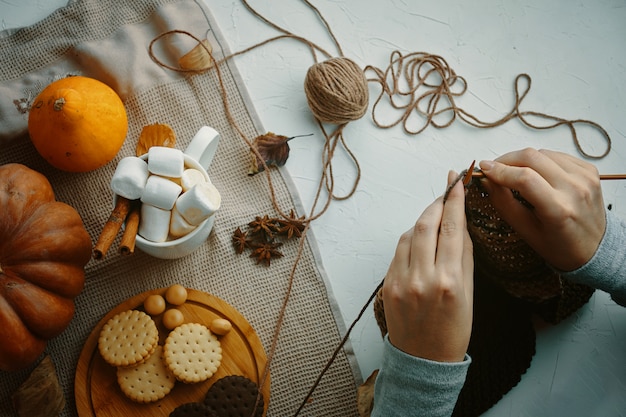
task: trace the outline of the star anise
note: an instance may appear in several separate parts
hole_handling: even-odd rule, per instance
[[[232,241],[237,253],[240,254],[248,247],[250,246],[250,241],[247,232],[244,232],[238,227],[233,234]]]
[[[271,218],[267,215],[262,216],[264,217],[256,216],[254,221],[253,221],[248,224],[251,229],[251,233],[257,234],[258,233],[263,233],[269,239],[273,238],[273,235],[276,230],[276,225],[277,219]]]
[[[290,215],[288,219],[278,219],[279,226],[277,230],[277,234],[286,235],[287,239],[291,239],[294,235],[300,238],[305,227],[304,216],[297,218],[295,213],[292,208]]]
[[[266,241],[268,242],[253,242],[253,251],[250,257],[255,257],[257,264],[264,262],[268,266],[270,266],[271,258],[276,257],[281,257],[284,255],[277,249],[284,244],[280,242]]]

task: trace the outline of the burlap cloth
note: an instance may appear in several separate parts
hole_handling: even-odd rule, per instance
[[[126,299],[146,290],[178,283],[214,294],[236,307],[251,323],[268,351],[297,249],[297,241],[291,241],[282,247],[285,257],[273,260],[270,267],[258,266],[246,255],[236,255],[231,243],[232,232],[239,226],[244,226],[257,215],[274,214],[265,176],[248,177],[248,148],[227,122],[215,72],[190,76],[164,69],[153,62],[147,53],[149,42],[162,32],[174,29],[187,30],[199,38],[210,37],[217,58],[228,54],[226,43],[210,13],[202,2],[169,0],[83,0],[73,2],[34,26],[0,35],[0,163],[20,162],[49,177],[58,199],[74,206],[80,214],[94,242],[112,209],[109,182],[118,159],[134,153],[137,136],[145,124],[168,123],[177,132],[178,148],[183,149],[202,124],[212,126],[221,133],[221,142],[208,174],[224,198],[213,230],[205,245],[188,257],[177,260],[160,260],[138,252],[128,258],[117,255],[117,240],[104,260],[88,263],[85,289],[76,301],[78,311],[68,330],[48,344],[47,351],[55,362],[68,402],[63,416],[77,415],[74,402],[73,383],[76,364],[83,344],[94,326],[108,311]],[[44,85],[68,74],[77,74],[98,78],[111,86],[123,97],[130,123],[127,140],[115,161],[100,169],[86,174],[68,174],[52,168],[36,153],[26,134],[27,113],[20,113]],[[285,416],[293,414],[337,345],[344,331],[317,256],[314,240],[310,236],[296,272],[295,282],[271,370],[271,396],[268,416]],[[301,415],[356,415],[356,384],[360,379],[349,347],[342,352],[324,377]],[[259,124],[233,62],[221,66],[232,114],[250,138],[266,131]],[[272,175],[279,204],[287,212],[293,207],[304,214],[286,172],[274,170]],[[15,373],[0,372],[0,415],[14,415],[9,396],[27,376],[28,370]],[[155,51],[165,61],[194,47],[193,41],[179,36],[160,43]]]

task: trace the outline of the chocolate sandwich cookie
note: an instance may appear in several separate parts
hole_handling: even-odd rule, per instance
[[[190,403],[185,403],[179,406],[170,413],[168,417],[219,417],[211,411],[209,407],[208,407],[202,403],[196,402],[188,402]]]
[[[255,410],[255,405],[259,391],[257,384],[245,377],[233,375],[221,378],[212,385],[205,396],[204,403],[215,414],[221,417],[263,417],[264,401],[262,394]]]

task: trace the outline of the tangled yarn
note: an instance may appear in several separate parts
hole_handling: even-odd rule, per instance
[[[320,121],[339,125],[360,119],[367,111],[369,100],[368,86],[363,70],[353,61],[347,58],[342,57],[331,59],[315,64],[308,69],[304,84],[304,89],[308,104],[314,116]]]

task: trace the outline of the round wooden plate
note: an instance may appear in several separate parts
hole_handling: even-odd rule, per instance
[[[184,313],[185,322],[194,322],[203,324],[208,327],[214,318],[225,318],[232,323],[233,329],[224,336],[219,336],[222,349],[222,362],[216,373],[205,382],[193,384],[177,382],[173,390],[161,400],[147,404],[134,403],[124,395],[117,384],[116,369],[105,362],[98,351],[99,334],[104,324],[116,314],[131,309],[142,310],[145,298],[152,293],[164,294],[166,289],[162,288],[141,293],[123,302],[104,316],[91,332],[80,355],[75,378],[75,399],[79,417],[115,417],[122,416],[145,417],[167,416],[179,405],[187,402],[202,401],[209,387],[220,378],[230,375],[242,375],[259,384],[267,359],[258,335],[244,317],[232,306],[218,297],[196,290],[188,289],[188,300],[178,308]],[[159,345],[163,343],[169,332],[161,323],[161,315],[154,318],[159,330]],[[270,379],[269,374],[262,390],[266,413],[269,402]]]

